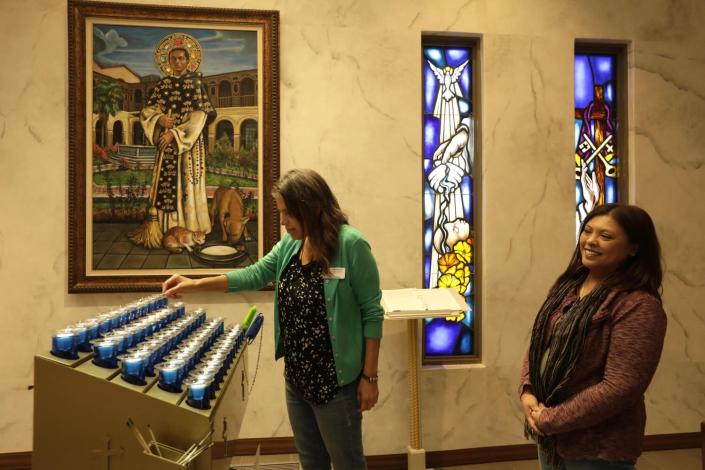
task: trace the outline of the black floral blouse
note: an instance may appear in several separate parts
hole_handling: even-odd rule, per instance
[[[302,266],[299,256],[294,256],[282,274],[279,285],[279,300],[280,324],[284,348],[285,370],[285,378],[308,402],[319,405],[324,404],[331,400],[339,391],[328,325],[324,294],[324,283],[321,263],[313,261]]]

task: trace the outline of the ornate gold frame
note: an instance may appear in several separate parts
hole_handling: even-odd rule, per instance
[[[151,5],[72,1],[68,1],[69,52],[69,136],[68,283],[68,293],[150,291],[157,291],[167,276],[132,271],[126,275],[88,275],[86,247],[87,237],[86,205],[87,197],[86,170],[92,156],[87,154],[86,126],[90,125],[86,111],[87,62],[86,51],[87,19],[99,19],[143,21],[162,26],[168,26],[170,22],[179,24],[192,23],[197,26],[222,25],[260,28],[262,35],[262,50],[257,53],[261,55],[262,71],[262,134],[259,139],[263,154],[261,179],[263,187],[261,204],[263,210],[260,224],[263,255],[271,249],[279,238],[279,223],[273,200],[270,195],[272,186],[279,176],[279,15],[277,11],[236,10],[230,9],[178,7]],[[181,270],[183,274],[196,277],[205,275],[196,270]]]

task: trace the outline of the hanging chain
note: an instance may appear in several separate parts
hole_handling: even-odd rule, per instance
[[[264,335],[264,322],[263,322],[259,332],[260,339],[259,342],[257,357],[256,362],[255,369],[252,380],[250,384],[248,395],[251,394],[253,388],[255,383],[259,366],[261,353],[262,344],[262,340]]]

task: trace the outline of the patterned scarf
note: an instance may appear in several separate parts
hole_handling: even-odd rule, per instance
[[[551,315],[559,308],[566,295],[580,286],[586,276],[581,276],[577,279],[565,281],[553,289],[539,311],[533,327],[529,353],[529,374],[533,392],[539,402],[548,407],[554,406],[562,400],[561,394],[582,352],[592,318],[605,299],[610,289],[602,285],[595,288],[588,295],[574,303],[555,324],[551,337],[546,340],[545,336]],[[563,461],[557,453],[555,438],[550,436],[539,436],[534,434],[525,420],[524,429],[525,437],[535,439],[547,457],[548,463],[555,469],[563,469]],[[545,366],[541,372],[541,364],[545,353],[547,355]]]

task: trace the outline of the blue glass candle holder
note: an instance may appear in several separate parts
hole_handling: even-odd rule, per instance
[[[78,358],[78,345],[75,332],[71,329],[67,328],[62,330],[56,331],[52,336],[52,347],[50,352],[55,356],[68,359],[74,359]]]
[[[99,322],[96,320],[89,320],[85,322],[84,323],[88,330],[88,340],[89,342],[99,337]]]
[[[185,314],[185,304],[182,302],[176,302],[174,305],[174,307],[178,313],[179,318]]]
[[[166,391],[176,393],[181,391],[181,381],[179,375],[179,370],[181,365],[175,362],[157,364],[155,367],[159,374],[159,378],[158,387]]]
[[[100,336],[103,336],[112,330],[112,317],[108,314],[103,314],[98,317],[98,325],[99,323],[98,331]]]
[[[188,392],[187,395],[187,404],[198,409],[210,409],[209,389],[210,383],[206,380],[198,378],[189,378],[183,382],[187,387]]]
[[[138,302],[139,314],[140,317],[147,315],[149,312],[149,302],[144,300]]]
[[[118,342],[111,339],[103,339],[92,342],[93,344],[95,355],[92,361],[95,364],[100,367],[107,368],[117,368]]]
[[[109,311],[110,317],[110,330],[116,329],[120,327],[121,316],[120,313],[115,310],[114,310],[110,312]]]
[[[120,326],[124,326],[133,320],[133,318],[131,318],[131,314],[129,309],[125,308],[120,308],[116,310],[116,311],[119,316],[119,320]]]
[[[75,335],[75,339],[77,346],[78,351],[85,352],[91,352],[91,345],[88,338],[88,329],[80,323],[74,326],[73,329]]]
[[[125,381],[137,385],[146,385],[145,373],[146,371],[146,364],[147,356],[140,354],[131,355],[120,357],[121,365],[121,376]]]
[[[105,338],[114,340],[117,346],[117,354],[124,354],[127,349],[127,339],[125,335],[116,332],[112,332]]]

